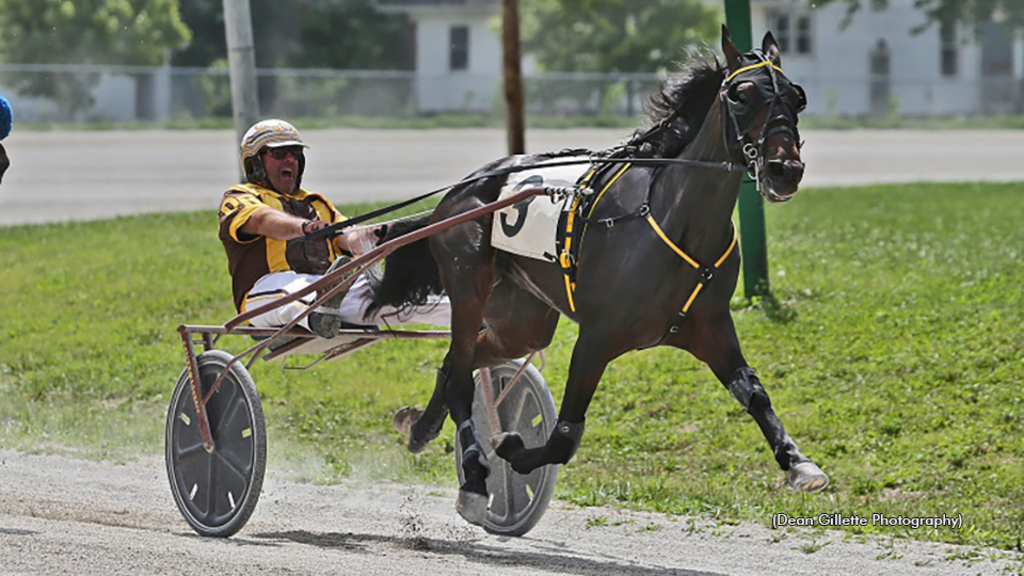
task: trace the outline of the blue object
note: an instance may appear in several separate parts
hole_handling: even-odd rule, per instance
[[[0,142],[10,134],[13,123],[13,114],[9,103],[6,98],[0,95]]]

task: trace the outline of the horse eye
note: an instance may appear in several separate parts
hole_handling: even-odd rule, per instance
[[[727,96],[734,105],[743,105],[747,104],[749,99],[747,94],[747,90],[749,86],[749,83],[744,83],[742,84],[737,84],[730,87],[727,93]]]

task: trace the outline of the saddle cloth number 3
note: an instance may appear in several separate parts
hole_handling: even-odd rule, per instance
[[[561,212],[567,208],[567,200],[554,202],[546,195],[532,197],[496,212],[491,238],[492,246],[506,252],[550,262],[556,253],[558,223]],[[541,186],[572,187],[589,167],[588,162],[577,165],[533,169],[511,175],[498,198],[504,199],[524,189]]]

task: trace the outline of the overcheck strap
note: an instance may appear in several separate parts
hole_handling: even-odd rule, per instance
[[[782,69],[769,60],[765,60],[760,63],[740,68],[728,76],[724,81],[725,84],[731,81],[738,75],[744,72],[763,67],[770,66],[776,70],[784,73]]]

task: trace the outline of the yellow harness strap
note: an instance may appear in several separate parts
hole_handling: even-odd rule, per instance
[[[741,73],[766,66],[770,66],[779,72],[783,72],[781,68],[770,61],[766,60],[756,64],[740,68],[728,76],[724,81],[724,83],[728,83]]]
[[[686,262],[695,269],[705,271],[703,267],[672,242],[658,225],[651,215],[647,215],[647,221],[662,241]],[[685,316],[694,301],[707,282],[711,278],[706,274],[702,274],[702,276],[682,308],[679,316]],[[733,237],[729,246],[722,256],[715,262],[712,269],[717,269],[733,251],[737,243],[737,235],[735,227],[733,225]]]
[[[563,249],[559,257],[559,263],[563,270],[568,303],[572,312],[576,312],[574,300],[575,283],[572,278],[574,263],[571,254],[573,229],[577,213],[583,198],[582,193],[574,199],[567,217]],[[588,217],[593,214],[595,208],[605,192],[631,167],[631,163],[626,163],[608,182],[598,195],[591,207]],[[590,181],[598,170],[593,168],[578,184],[577,188],[586,188]]]
[[[572,280],[572,275],[573,263],[571,254],[572,234],[576,213],[582,200],[582,195],[577,195],[572,204],[567,218],[564,247],[559,258],[559,262],[562,267],[568,302],[572,312],[575,312],[575,307],[573,295],[576,284]]]

